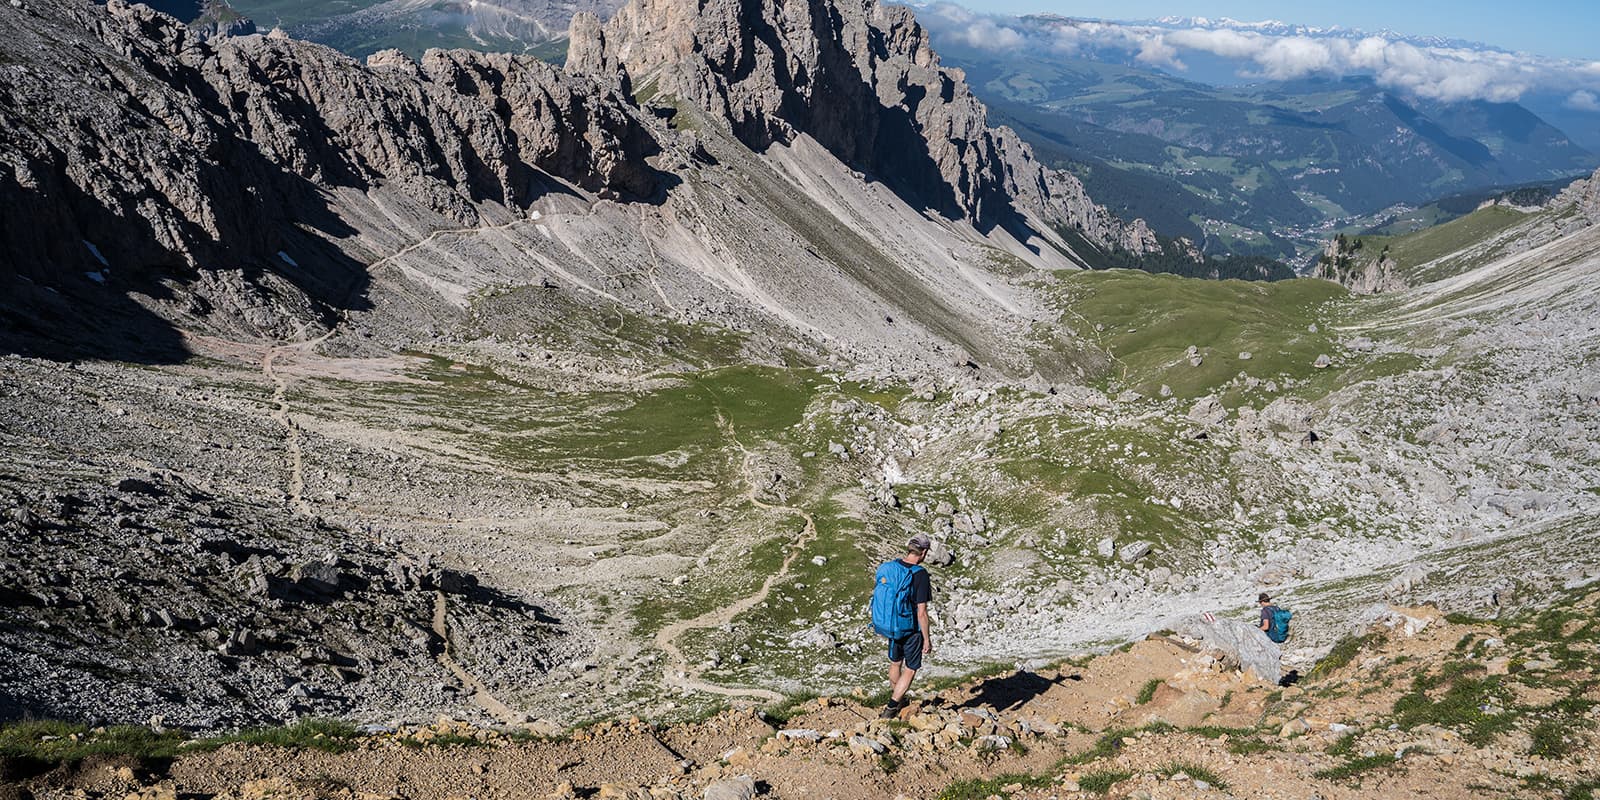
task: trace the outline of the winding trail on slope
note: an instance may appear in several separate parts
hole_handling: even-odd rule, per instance
[[[710,611],[693,618],[672,623],[658,631],[653,641],[655,647],[667,655],[669,663],[664,673],[664,682],[675,687],[727,697],[748,697],[774,702],[782,701],[784,696],[771,690],[749,687],[734,687],[709,682],[701,678],[703,670],[691,667],[676,641],[689,631],[720,626],[753,609],[766,600],[774,586],[786,577],[805,545],[816,538],[817,532],[813,516],[800,508],[770,504],[758,499],[758,485],[751,475],[751,453],[739,442],[726,418],[718,413],[719,425],[743,455],[740,471],[748,485],[746,497],[752,505],[763,510],[792,513],[803,518],[806,524],[799,536],[789,544],[790,551],[778,570],[768,575],[756,592],[721,608]]]
[[[285,430],[290,466],[288,496],[291,507],[304,516],[312,516],[311,508],[304,498],[304,462],[300,440],[300,429],[290,415],[290,406],[286,395],[288,382],[275,368],[275,362],[282,353],[293,351],[309,351],[328,339],[337,330],[336,326],[314,339],[272,347],[268,349],[261,363],[262,372],[275,386],[273,397],[275,408],[270,414]]]
[[[448,625],[448,601],[444,592],[436,590],[435,594],[431,629],[443,644],[435,655],[437,662],[454,676],[459,683],[470,692],[470,698],[473,703],[504,725],[515,725],[524,721],[524,715],[515,711],[498,699],[484,683],[456,660],[455,655],[457,648]]]

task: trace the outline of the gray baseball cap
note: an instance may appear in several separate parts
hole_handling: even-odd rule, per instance
[[[927,552],[931,547],[931,539],[925,534],[919,533],[910,538],[906,545],[909,550],[920,552]]]

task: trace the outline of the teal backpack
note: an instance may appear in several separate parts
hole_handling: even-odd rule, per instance
[[[1276,643],[1282,643],[1287,640],[1289,632],[1289,625],[1293,613],[1289,610],[1277,607],[1272,608],[1267,635],[1270,640]]]
[[[880,565],[876,572],[875,586],[870,605],[873,626],[876,633],[892,640],[899,640],[918,629],[910,597],[914,577],[923,567],[907,565],[897,559]]]

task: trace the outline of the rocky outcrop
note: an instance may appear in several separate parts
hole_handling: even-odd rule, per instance
[[[331,190],[384,187],[463,225],[477,222],[483,202],[519,209],[563,181],[601,195],[650,197],[659,190],[655,171],[644,162],[658,147],[629,100],[594,81],[569,75],[530,57],[432,50],[418,63],[394,52],[379,53],[366,66],[326,48],[276,35],[205,39],[173,18],[117,0],[101,6],[69,0],[7,8],[0,15],[0,210],[0,246],[8,257],[0,273],[26,278],[33,286],[72,290],[90,282],[157,296],[172,293],[171,279],[200,293],[188,302],[197,315],[240,308],[232,328],[252,333],[284,314],[245,315],[299,289],[324,306],[337,306],[364,275],[364,266],[338,250],[352,232],[331,206]],[[320,258],[279,255],[310,250]]]
[[[619,63],[642,91],[677,97],[715,117],[725,118],[743,143],[760,150],[804,132],[845,163],[891,185],[904,196],[948,216],[969,219],[982,227],[1009,224],[1030,213],[1044,223],[1077,230],[1096,244],[1143,253],[1157,245],[1147,228],[1127,225],[1090,200],[1076,177],[1044,168],[1011,129],[988,127],[986,110],[969,89],[962,70],[943,67],[910,9],[869,0],[709,0],[632,0],[602,28],[594,18],[579,14],[571,29],[568,69],[608,77]]]
[[[1221,618],[1207,615],[1183,619],[1175,628],[1178,634],[1200,642],[1208,650],[1217,653],[1224,665],[1253,672],[1259,679],[1276,684],[1282,676],[1281,649],[1255,626],[1235,619]]]
[[[1407,283],[1396,272],[1398,265],[1390,256],[1387,247],[1377,253],[1367,252],[1363,240],[1340,235],[1326,245],[1313,270],[1313,277],[1329,280],[1343,285],[1353,293],[1368,295],[1398,291],[1407,288]]]
[[[1575,181],[1550,202],[1550,207],[1559,210],[1571,207],[1577,216],[1590,225],[1600,224],[1600,169],[1588,178]]]

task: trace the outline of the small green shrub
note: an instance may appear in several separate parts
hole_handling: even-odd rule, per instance
[[[1566,734],[1569,729],[1567,725],[1555,720],[1544,720],[1535,725],[1529,733],[1533,743],[1529,753],[1546,758],[1559,758],[1566,755],[1573,749],[1574,745],[1568,741]]]
[[[767,720],[779,726],[786,724],[799,714],[805,704],[819,697],[815,692],[807,692],[788,696],[763,710],[763,714]]]

